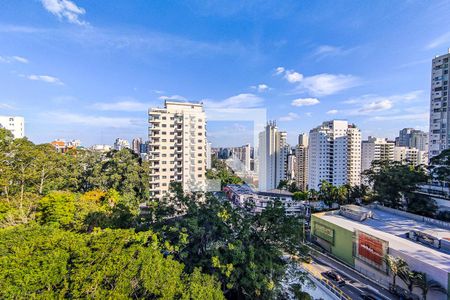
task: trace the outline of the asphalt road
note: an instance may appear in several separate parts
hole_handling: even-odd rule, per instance
[[[340,263],[335,262],[334,260],[321,253],[315,252],[313,256],[313,266],[322,273],[331,270],[335,271],[342,276],[346,283],[347,284],[339,286],[339,287],[343,292],[353,299],[363,299],[362,294],[369,294],[377,299],[383,300],[392,299],[400,299],[387,290],[360,275],[352,269]]]

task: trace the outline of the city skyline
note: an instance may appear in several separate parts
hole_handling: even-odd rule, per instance
[[[117,137],[130,139],[146,136],[146,118],[148,107],[163,106],[163,98],[205,102],[205,108],[266,108],[268,120],[275,120],[288,134],[288,143],[293,144],[298,133],[305,132],[327,119],[344,119],[359,125],[365,138],[370,135],[392,138],[400,128],[410,127],[428,131],[428,121],[431,59],[436,55],[446,54],[450,43],[450,31],[444,26],[438,26],[450,10],[450,4],[444,0],[428,4],[417,1],[402,2],[393,7],[387,0],[373,4],[352,4],[353,14],[346,16],[346,5],[318,3],[308,4],[291,1],[283,3],[250,1],[245,4],[231,4],[224,2],[180,2],[176,5],[138,1],[132,5],[123,1],[108,5],[93,4],[87,1],[68,1],[73,7],[58,6],[55,0],[40,1],[18,1],[2,4],[0,30],[0,79],[5,85],[0,94],[0,114],[24,116],[28,125],[28,137],[39,144],[56,138],[81,139],[85,145],[111,143]],[[209,138],[214,146],[230,146],[236,139],[236,132],[245,137],[253,134],[251,124],[236,121],[218,122],[210,119],[208,125]],[[236,145],[252,142],[245,138]],[[409,32],[418,32],[411,40]],[[418,22],[407,22],[413,16]],[[119,17],[112,11],[122,11]],[[435,9],[443,12],[436,16]]]

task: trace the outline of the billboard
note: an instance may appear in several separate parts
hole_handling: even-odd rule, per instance
[[[387,254],[388,242],[378,238],[374,236],[361,231],[356,231],[356,257],[375,267],[382,270],[384,269],[384,256]]]
[[[314,235],[334,245],[334,230],[330,228],[329,227],[317,222],[315,222],[314,225]]]

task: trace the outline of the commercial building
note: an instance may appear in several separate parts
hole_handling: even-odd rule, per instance
[[[266,126],[264,131],[259,134],[259,158],[258,156],[259,188],[260,191],[268,191],[276,188],[281,180],[287,180],[287,159],[289,152],[289,146],[287,143],[287,132],[279,131],[275,122],[269,122]]]
[[[294,152],[296,159],[295,172],[294,170],[295,176],[295,181],[298,188],[303,191],[306,191],[308,186],[308,135],[303,133],[299,135],[298,144],[295,148]]]
[[[117,138],[115,141],[114,146],[114,150],[120,151],[121,150],[126,148],[130,148],[130,145],[128,141],[120,138]]]
[[[450,299],[450,224],[445,222],[435,220],[388,208],[375,205],[364,207],[352,205],[346,205],[335,211],[313,214],[311,218],[311,234],[313,240],[338,259],[388,288],[392,282],[392,277],[385,263],[384,258],[387,254],[404,259],[412,270],[425,272],[430,280],[434,280],[447,289],[447,294],[434,291],[429,292],[428,299]],[[397,284],[403,288],[408,288],[398,279]],[[413,293],[421,295],[419,288],[414,288]]]
[[[253,206],[252,210],[256,213],[260,213],[272,202],[279,199],[283,204],[287,214],[291,215],[296,214],[296,215],[305,213],[305,207],[304,203],[300,201],[296,201],[292,199],[293,194],[287,191],[276,189],[264,192],[256,191],[246,184],[240,185],[232,184],[224,187],[223,191],[224,191],[228,199],[238,206],[243,207],[247,204],[252,204]]]
[[[345,184],[356,185],[360,184],[361,176],[361,132],[354,124],[350,124],[344,120],[334,120],[325,122],[321,125],[311,130],[309,136],[308,165],[308,185],[309,189],[318,189],[322,181],[326,181],[336,186],[340,186]]]
[[[148,149],[151,172],[150,177],[150,192],[152,197],[159,199],[167,193],[171,182],[180,182],[185,192],[200,191],[206,188],[206,124],[206,116],[203,108],[203,104],[199,103],[182,102],[166,100],[163,108],[153,108],[149,109],[149,149]]]
[[[393,141],[389,141],[385,138],[378,138],[369,136],[367,140],[362,142],[362,146],[361,157],[362,158],[361,165],[361,171],[364,171],[370,168],[373,161],[383,161],[387,160],[392,161],[394,160],[394,148],[395,144]]]
[[[429,132],[430,136],[429,147],[429,158],[439,155],[444,150],[449,148],[450,140],[450,129],[448,103],[448,93],[450,88],[449,73],[450,48],[448,53],[443,55],[437,56],[432,60],[431,81],[430,113],[430,123]]]
[[[12,134],[14,138],[24,138],[25,136],[25,128],[24,119],[23,117],[13,116],[0,116],[0,128],[4,128],[10,131],[11,131]]]

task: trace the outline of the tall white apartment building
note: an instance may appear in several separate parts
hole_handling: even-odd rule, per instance
[[[429,144],[429,158],[439,155],[444,150],[450,148],[450,132],[448,102],[448,93],[450,88],[449,73],[450,48],[448,53],[440,56],[436,56],[432,61],[431,79],[430,110]]]
[[[211,169],[212,167],[212,149],[211,151],[212,146],[211,143],[207,142],[206,147],[206,169]]]
[[[142,138],[134,138],[132,141],[132,148],[133,152],[139,155],[141,152],[141,146],[143,143]]]
[[[115,141],[114,146],[114,150],[120,151],[121,150],[126,148],[130,148],[130,145],[128,141],[120,138],[117,138]]]
[[[310,131],[309,138],[308,163],[308,189],[318,189],[322,181],[326,181],[336,186],[340,186],[345,184],[356,185],[360,184],[361,176],[361,132],[356,126],[343,120],[335,120],[326,122]]]
[[[416,148],[408,147],[395,146],[394,149],[394,160],[397,161],[410,164],[413,165],[428,165],[428,152],[424,151],[422,151]]]
[[[362,142],[361,163],[361,171],[364,171],[370,168],[373,161],[383,161],[387,160],[392,161],[394,160],[394,152],[395,142],[389,140],[385,138],[378,138],[369,136],[367,140]]]
[[[149,149],[148,149],[151,172],[150,177],[150,191],[152,197],[159,199],[169,192],[170,182],[180,182],[185,192],[205,190],[206,186],[206,165],[207,161],[206,154],[207,149],[206,132],[206,116],[203,108],[203,104],[199,103],[178,102],[176,101],[166,100],[164,108],[151,108],[149,111]]]
[[[286,132],[279,132],[275,122],[269,122],[266,126],[264,131],[259,134],[259,148],[258,167],[259,191],[268,191],[276,188],[281,180],[287,180],[287,159],[289,152],[289,146],[286,141],[287,136]]]
[[[295,181],[298,188],[303,191],[306,191],[308,186],[308,135],[304,133],[299,135],[298,144],[294,151],[296,159],[295,176]]]
[[[11,131],[12,134],[14,138],[23,138],[25,137],[24,124],[24,119],[23,117],[13,116],[0,116],[0,128],[4,128],[10,131]]]
[[[395,141],[396,146],[413,147],[418,149],[421,151],[428,151],[428,142],[429,138],[428,133],[412,128],[405,128],[399,131],[399,135],[396,139],[396,143]]]

